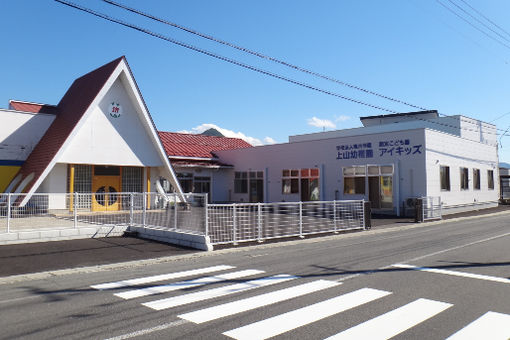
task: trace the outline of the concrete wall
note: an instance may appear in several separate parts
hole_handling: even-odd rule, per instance
[[[393,165],[395,170],[393,180],[393,198],[395,207],[407,197],[419,196],[426,194],[425,177],[425,150],[424,129],[404,131],[396,133],[385,133],[351,137],[335,138],[263,146],[246,149],[217,151],[221,161],[235,165],[235,171],[265,171],[266,201],[298,201],[301,197],[297,194],[282,194],[282,169],[320,168],[321,173],[321,192],[320,196],[322,200],[345,199],[368,199],[368,192],[364,195],[349,195],[343,193],[343,179],[342,168],[346,166],[359,165]],[[344,153],[359,150],[357,149],[343,150],[355,145],[367,145],[369,142],[371,147],[363,147],[359,149],[365,151],[365,157],[368,149],[372,150],[373,156],[369,158],[353,157],[346,158]],[[242,195],[234,194],[234,177],[233,171],[228,182],[229,188],[233,194],[233,200],[238,201]],[[405,143],[397,150],[401,140]],[[384,142],[392,144],[384,146]]]
[[[55,116],[50,114],[38,113],[37,114],[20,112],[16,111],[0,109],[0,160],[17,160],[24,161],[35,147],[55,118]]]
[[[445,213],[449,210],[457,212],[460,211],[458,206],[475,207],[481,205],[496,205],[499,198],[499,176],[497,146],[470,141],[436,131],[426,130],[426,146],[427,190],[426,194],[429,196],[441,196]],[[450,166],[450,191],[441,190],[440,183],[440,166]],[[461,190],[460,185],[460,167],[468,168],[469,178],[469,189],[465,190]],[[480,190],[474,189],[473,176],[473,169],[480,169]],[[494,171],[494,189],[488,189],[488,170]]]

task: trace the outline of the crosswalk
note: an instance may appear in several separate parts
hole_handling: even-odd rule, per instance
[[[220,297],[242,295],[241,293],[264,287],[274,287],[273,291],[239,299],[226,303],[217,303],[205,308],[193,310],[177,315],[182,321],[201,324],[227,318],[244,312],[270,307],[275,304],[338,287],[343,283],[320,279],[307,282],[296,276],[287,274],[267,275],[263,270],[253,269],[236,270],[235,266],[220,265],[209,267],[92,285],[94,289],[113,292],[114,296],[128,300],[144,297],[155,300],[141,302],[141,305],[157,311],[167,310],[179,306],[189,306],[191,309],[194,303],[213,300]],[[374,303],[378,300],[391,297],[392,292],[366,287],[327,299],[265,319],[250,323],[221,333],[233,339],[267,339],[314,323],[320,320],[342,313],[346,313],[362,305]],[[332,335],[326,339],[389,339],[430,319],[453,307],[451,303],[421,298],[415,300],[347,329],[339,329],[337,334]],[[489,311],[450,336],[448,340],[481,339],[510,339],[510,315]],[[170,292],[180,292],[169,297],[162,296]],[[190,288],[204,288],[191,292],[186,292]],[[283,288],[278,286],[286,282],[288,287]]]

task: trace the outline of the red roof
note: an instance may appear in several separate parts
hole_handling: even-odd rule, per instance
[[[10,100],[9,103],[10,107],[14,110],[19,111],[35,113],[40,113],[57,114],[57,107],[53,105],[33,103],[14,100]]]
[[[214,151],[235,149],[252,147],[253,146],[241,139],[237,138],[210,136],[195,134],[190,134],[166,132],[158,131],[159,135],[166,152],[169,157],[175,156],[205,158],[215,158]]]
[[[29,156],[20,169],[20,173],[25,177],[34,172],[34,178],[25,189],[24,192],[29,192],[32,187],[50,163],[67,139],[74,128],[105,84],[115,69],[125,57],[121,57],[75,80],[57,106],[58,114],[53,122]]]

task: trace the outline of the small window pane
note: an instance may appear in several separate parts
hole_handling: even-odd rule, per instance
[[[355,174],[358,175],[364,175],[366,174],[366,170],[365,166],[357,166],[353,167],[355,168]]]
[[[310,173],[311,177],[319,177],[319,169],[315,168],[314,168],[310,170]]]
[[[288,170],[282,170],[282,177],[289,177],[290,175],[290,171]]]
[[[301,176],[302,178],[306,178],[309,177],[309,169],[301,169]]]
[[[494,172],[493,170],[489,170],[487,171],[488,177],[488,189],[494,189]]]
[[[299,175],[299,171],[297,170],[291,170],[290,173],[291,177],[298,177]]]
[[[368,166],[368,174],[371,175],[379,175],[379,167],[377,166]]]
[[[258,171],[257,174],[257,178],[263,178],[263,172],[262,171]]]
[[[391,165],[387,166],[381,166],[381,174],[391,174],[389,175],[393,174],[393,166]]]
[[[346,175],[353,175],[355,174],[355,170],[354,167],[344,167],[343,170],[343,174]]]
[[[299,193],[299,180],[297,179],[291,179],[291,193]]]

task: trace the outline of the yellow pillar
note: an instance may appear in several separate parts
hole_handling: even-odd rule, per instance
[[[147,192],[150,193],[151,190],[150,185],[151,185],[150,176],[150,169],[148,166],[147,171]],[[147,202],[147,208],[150,208],[150,194],[149,195],[148,193]]]
[[[70,168],[69,177],[70,175],[69,181],[69,185],[70,203],[70,209],[72,212],[74,205],[74,182],[75,172],[75,168],[73,164],[69,164]]]

